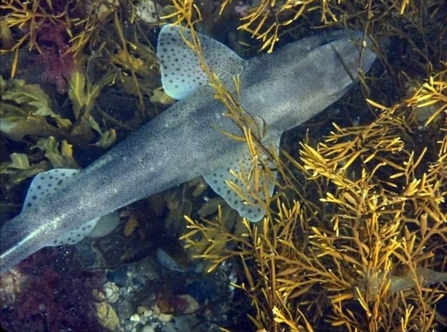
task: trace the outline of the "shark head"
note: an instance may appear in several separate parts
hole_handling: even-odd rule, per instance
[[[283,132],[297,126],[318,113],[341,97],[358,81],[359,73],[368,71],[377,55],[368,48],[361,47],[362,43],[369,44],[369,39],[364,40],[361,32],[349,30],[339,30],[306,38],[291,43],[271,54],[262,55],[248,61],[241,58],[226,46],[209,37],[198,34],[206,66],[224,82],[227,83],[227,89],[231,89],[233,75],[241,75],[241,106],[261,123],[266,123],[268,135],[261,140],[265,146],[272,147],[278,152],[280,139]],[[157,53],[161,63],[162,84],[166,94],[175,99],[184,99],[202,87],[209,84],[208,76],[204,71],[197,55],[184,41],[192,42],[191,31],[176,25],[164,25],[159,35]],[[272,196],[275,184],[275,179],[252,179],[245,182],[233,174],[240,174],[242,169],[249,170],[252,165],[252,157],[246,148],[235,158],[227,160],[225,164],[202,174],[209,186],[243,217],[255,222],[262,219],[267,211],[258,202],[264,200],[266,195]],[[269,189],[258,191],[258,199],[248,201],[256,180],[256,187]],[[239,187],[239,194],[228,188],[229,180]],[[275,177],[276,171],[270,172]],[[263,155],[264,161],[268,157]]]

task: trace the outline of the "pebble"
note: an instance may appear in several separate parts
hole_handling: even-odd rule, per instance
[[[109,303],[114,303],[118,300],[119,296],[119,288],[115,283],[111,282],[108,282],[104,284],[104,287],[105,297]]]
[[[140,316],[137,314],[135,314],[130,317],[130,321],[136,322],[140,322]]]

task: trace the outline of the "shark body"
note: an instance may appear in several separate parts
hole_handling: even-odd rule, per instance
[[[42,247],[61,244],[56,239],[81,228],[85,228],[88,222],[143,198],[203,175],[214,190],[220,192],[218,177],[247,156],[246,144],[236,142],[227,136],[222,134],[220,130],[240,135],[240,129],[229,119],[223,115],[226,111],[223,105],[214,98],[213,88],[208,85],[185,45],[179,47],[179,28],[165,26],[159,36],[158,54],[162,62],[162,79],[165,92],[180,100],[116,146],[57,190],[3,225],[0,231],[0,273],[7,271]],[[243,60],[223,45],[205,36],[200,36],[205,57],[211,70],[220,75],[229,88],[233,74],[240,74],[240,102],[242,107],[253,116],[261,118],[267,124],[268,134],[266,142],[278,145],[282,133],[306,121],[340,98],[357,80],[359,68],[366,72],[377,57],[371,50],[364,49],[361,62],[359,48],[351,39],[361,39],[361,34],[351,31],[339,31],[325,36],[321,35],[294,42],[271,54],[258,56],[250,60]],[[251,211],[245,215],[254,221],[259,220],[264,212],[250,215]],[[187,58],[187,63],[180,65],[189,69],[176,68],[176,64]],[[234,207],[231,197],[222,195]],[[192,78],[195,83],[187,83]],[[245,212],[238,209],[242,216]]]

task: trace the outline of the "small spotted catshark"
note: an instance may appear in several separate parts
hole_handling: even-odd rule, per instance
[[[265,213],[258,205],[248,206],[226,187],[225,180],[233,179],[228,169],[237,169],[251,160],[246,144],[240,143],[223,134],[224,131],[241,135],[240,128],[224,115],[226,111],[223,105],[217,100],[195,53],[186,46],[183,38],[191,38],[189,30],[167,24],[161,29],[156,52],[160,60],[163,87],[168,95],[179,101],[112,149],[84,170],[78,171],[64,169],[54,170],[37,175],[32,183],[22,212],[2,226],[0,245],[0,272],[5,272],[42,247],[75,243],[91,232],[100,218],[128,204],[202,175],[212,188],[243,216],[252,221],[259,221]],[[268,128],[264,143],[278,148],[281,134],[311,118],[344,95],[358,78],[358,71],[367,72],[377,56],[366,47],[361,53],[358,45],[363,36],[359,32],[343,30],[295,41],[271,54],[261,55],[249,60],[242,59],[224,45],[206,36],[199,35],[204,57],[208,67],[228,86],[234,86],[232,79],[237,74],[240,78],[239,103],[254,119],[260,119]]]

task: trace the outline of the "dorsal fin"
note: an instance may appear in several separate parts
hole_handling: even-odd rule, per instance
[[[183,38],[191,41],[191,34],[189,30],[180,26],[167,24],[161,30],[158,38],[157,55],[161,63],[162,84],[166,93],[171,97],[178,100],[185,97],[198,88],[208,83],[208,77],[201,67],[199,59],[196,53],[187,46]],[[225,45],[203,34],[197,33],[199,38],[206,64],[212,72],[220,77],[231,77],[241,72],[245,61]]]

